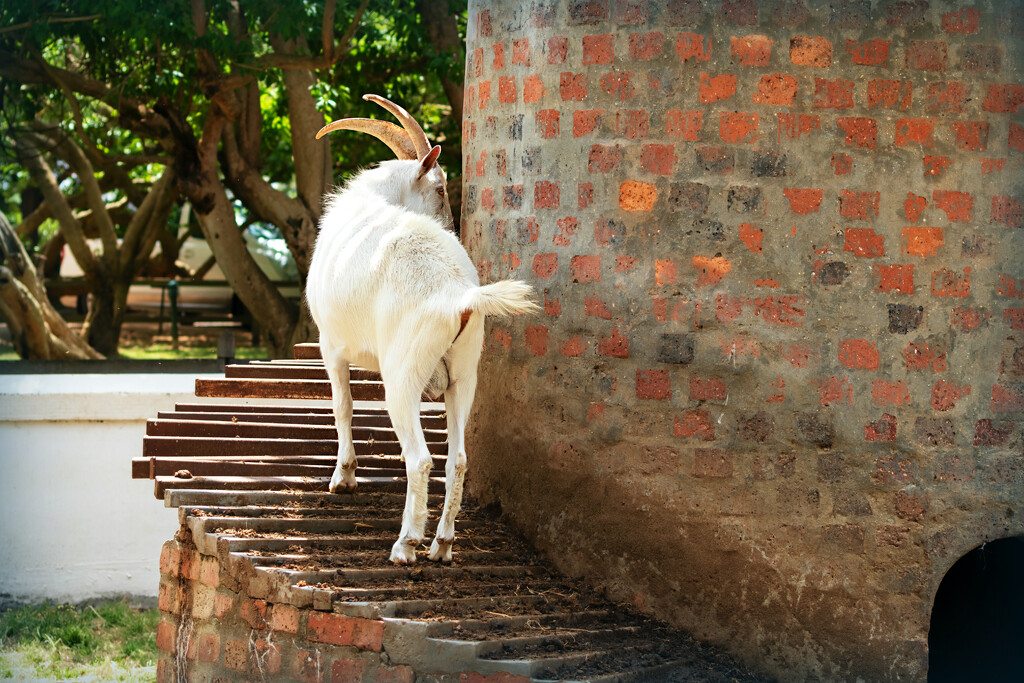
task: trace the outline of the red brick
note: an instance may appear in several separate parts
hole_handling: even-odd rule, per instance
[[[907,198],[904,203],[904,207],[906,219],[911,222],[916,222],[927,205],[927,201],[926,197],[921,196],[908,192]]]
[[[980,11],[973,6],[958,10],[944,13],[942,16],[942,27],[945,32],[949,34],[973,34],[978,32],[979,28]]]
[[[676,53],[681,60],[685,62],[692,60],[699,61],[709,61],[711,53],[711,36],[706,37],[698,34],[688,33],[678,33],[676,40]]]
[[[572,257],[570,265],[571,282],[582,283],[601,281],[601,255],[577,255]]]
[[[308,616],[307,627],[307,640],[315,642],[321,642],[335,645],[350,646],[365,650],[378,652],[382,651],[383,625],[382,621],[351,617],[329,613],[311,611]]]
[[[616,272],[620,273],[627,272],[634,268],[639,260],[635,257],[624,255],[616,255]]]
[[[535,325],[533,326],[527,326],[525,330],[525,344],[528,351],[534,356],[544,356],[547,352],[548,330],[547,326],[541,325]]]
[[[560,96],[563,101],[582,101],[586,99],[588,88],[588,82],[586,74],[569,72],[562,72],[560,75]]]
[[[989,317],[988,311],[965,307],[954,307],[951,312],[950,327],[963,332],[969,332],[979,327],[988,321]]]
[[[982,446],[1002,446],[1006,444],[1014,430],[1014,426],[1013,422],[1007,421],[1001,422],[998,426],[990,419],[981,419],[976,422],[974,439],[973,444],[975,447]]]
[[[970,73],[990,73],[997,74],[1001,71],[1003,48],[998,45],[974,45],[964,45],[960,52],[960,68],[964,71]]]
[[[284,603],[274,605],[271,609],[270,616],[268,622],[270,629],[276,632],[297,633],[298,631],[300,613],[298,608]]]
[[[763,242],[763,230],[759,229],[748,223],[741,223],[738,229],[740,238],[753,253],[762,253],[763,249],[762,240]]]
[[[946,370],[946,353],[944,349],[933,347],[926,343],[916,343],[910,342],[903,353],[907,369],[923,371],[929,370],[939,372]]]
[[[317,650],[295,649],[292,664],[292,672],[295,680],[305,683],[321,683],[322,664],[321,653]]]
[[[962,273],[945,268],[932,272],[931,290],[934,295],[939,296],[964,298],[970,294],[970,267],[965,267]]]
[[[611,335],[607,338],[598,340],[598,354],[607,357],[624,358],[628,358],[629,354],[629,338],[621,335],[617,329],[613,329]]]
[[[639,25],[647,22],[647,4],[646,0],[617,0],[614,5],[614,19],[615,23],[623,25]]]
[[[734,23],[738,25],[749,26],[757,25],[758,21],[758,4],[757,0],[722,0],[721,11],[721,19]]]
[[[560,230],[559,233],[553,236],[553,243],[558,246],[570,246],[570,238],[574,235],[577,230],[579,225],[578,220],[574,217],[569,216],[558,220],[557,224]]]
[[[724,74],[716,76],[711,76],[706,73],[700,73],[699,97],[699,101],[706,104],[730,98],[736,92],[737,82],[737,76],[732,74]]]
[[[675,262],[671,260],[667,260],[655,259],[655,277],[656,285],[660,287],[669,284],[677,282],[677,274]]]
[[[931,392],[931,405],[937,411],[947,411],[955,407],[956,403],[960,398],[970,395],[972,388],[968,385],[961,386],[945,380],[939,380],[933,386]]]
[[[233,671],[245,671],[248,667],[248,645],[246,641],[242,640],[228,640],[224,642],[223,663],[225,667]]]
[[[697,285],[702,286],[716,284],[731,270],[731,262],[720,256],[711,257],[695,256],[692,259],[693,266],[699,270],[699,275]]]
[[[903,228],[902,234],[904,241],[903,253],[914,256],[927,257],[934,255],[939,247],[943,246],[943,230],[939,227],[921,227],[912,226]]]
[[[722,381],[716,378],[703,378],[695,376],[691,376],[690,381],[690,389],[689,394],[691,400],[723,401],[727,400],[728,394],[726,384]]]
[[[890,41],[883,39],[870,39],[860,43],[851,39],[847,39],[846,46],[847,52],[851,55],[853,63],[858,65],[879,66],[886,66],[888,58],[890,45]]]
[[[172,654],[175,650],[177,628],[172,621],[161,620],[157,625],[156,634],[156,645],[159,650]]]
[[[773,41],[765,35],[751,35],[741,37],[731,36],[731,50],[733,61],[744,66],[767,66],[769,62]]]
[[[934,82],[927,85],[925,99],[925,108],[930,113],[964,113],[971,98],[968,84],[961,82]]]
[[[878,217],[879,213],[880,192],[840,190],[840,216],[848,218],[867,220]]]
[[[790,139],[797,139],[820,127],[820,120],[819,116],[791,113],[778,113],[778,141],[781,143],[783,137]]]
[[[1006,274],[998,274],[999,283],[996,289],[996,294],[1003,297],[1010,298],[1024,299],[1024,279],[1018,280],[1011,276]]]
[[[783,195],[789,200],[790,210],[799,215],[805,215],[819,211],[823,196],[823,189],[819,188],[783,188]]]
[[[933,199],[937,207],[944,211],[951,222],[971,222],[971,213],[974,203],[974,197],[968,193],[956,191],[951,191],[935,190],[933,193]]]
[[[662,53],[664,38],[663,34],[659,32],[650,32],[648,33],[631,33],[629,36],[629,54],[631,59],[643,61],[654,59]]]
[[[853,164],[852,157],[844,153],[832,153],[830,162],[835,175],[842,175],[851,174]]]
[[[906,405],[910,403],[910,396],[907,382],[903,380],[890,381],[882,379],[874,379],[872,385],[872,401],[875,406],[895,406]]]
[[[792,106],[798,89],[798,80],[793,76],[785,74],[762,75],[758,85],[758,92],[753,95],[753,101],[757,103],[780,106]]]
[[[878,370],[880,355],[874,343],[861,339],[847,339],[840,341],[838,359],[840,363],[851,369],[857,369]]]
[[[612,315],[604,301],[597,297],[586,296],[585,301],[585,315],[589,317],[597,317],[603,319],[610,320]]]
[[[697,449],[694,453],[694,469],[693,476],[700,478],[728,478],[734,475],[734,463],[732,455],[722,449]]]
[[[947,62],[947,44],[943,41],[910,40],[906,50],[906,64],[907,68],[922,70],[945,71]]]
[[[818,108],[846,109],[854,107],[854,92],[855,82],[839,78],[834,80],[815,78],[815,90],[813,107]]]
[[[1024,412],[1024,390],[1019,385],[1018,387],[995,384],[992,389],[990,409],[992,413],[1019,413]]]
[[[837,126],[846,134],[845,145],[852,145],[856,147],[874,149],[877,142],[877,123],[875,119],[862,117],[842,117],[836,119]]]
[[[642,146],[641,155],[641,167],[646,171],[658,175],[672,175],[677,158],[674,152],[674,146],[670,144],[646,144]]]
[[[491,81],[482,81],[477,84],[478,98],[478,106],[481,110],[487,108],[491,94]]]
[[[181,561],[181,550],[179,544],[175,541],[168,541],[163,544],[159,561],[159,568],[160,574],[170,577],[177,577],[179,573]]]
[[[894,265],[875,265],[872,270],[879,280],[876,290],[884,292],[897,292],[907,294],[914,294],[914,288],[913,276],[914,266],[908,265],[892,264]]]
[[[339,658],[333,662],[331,670],[331,683],[356,683],[363,680],[367,662],[364,660],[343,658]]]
[[[905,146],[916,143],[926,147],[931,147],[933,144],[932,136],[934,128],[934,120],[928,119],[909,119],[901,118],[896,120],[896,126],[894,138],[894,144],[898,146]]]
[[[985,151],[987,144],[989,127],[988,122],[982,121],[969,121],[967,122],[953,122],[951,125],[955,135],[957,147],[961,150],[966,151]]]
[[[867,86],[867,105],[869,109],[874,108],[894,109],[905,110],[910,107],[912,100],[912,93],[913,87],[911,81],[872,79]]]
[[[536,103],[541,101],[545,93],[545,89],[539,75],[534,74],[525,77],[523,83],[523,93],[524,103]]]
[[[582,48],[583,52],[582,61],[582,65],[605,64],[612,63],[614,56],[614,34],[605,34],[603,35],[586,35],[582,37]]]
[[[640,399],[663,400],[671,397],[671,384],[669,374],[667,370],[644,370],[636,369],[636,397]]]
[[[887,16],[886,23],[890,26],[920,26],[926,21],[926,12],[929,8],[929,4],[927,0],[896,0],[887,6]]]
[[[946,169],[952,164],[952,159],[948,157],[939,155],[925,155],[922,160],[923,166],[923,174],[926,176],[939,176],[943,174]]]
[[[555,209],[559,208],[560,202],[560,188],[558,182],[542,181],[535,182],[534,199],[534,209]]]
[[[577,138],[591,133],[597,129],[600,123],[603,110],[576,110],[573,114],[573,136]]]
[[[729,143],[757,143],[758,114],[754,113],[732,112],[721,112],[720,117],[720,136],[723,141]]]
[[[478,78],[482,75],[483,69],[484,48],[480,47],[474,51],[472,65],[474,76]]]
[[[813,361],[816,363],[818,359],[818,353],[803,344],[798,343],[785,346],[780,343],[779,347],[780,353],[794,368],[801,369],[807,368]]]
[[[731,173],[734,169],[735,154],[730,150],[721,146],[702,146],[695,149],[698,164],[706,171],[716,173]]]
[[[517,99],[516,85],[516,81],[514,77],[507,77],[501,76],[499,79],[499,102],[508,104],[509,103],[515,103]]]
[[[744,299],[740,297],[733,298],[723,294],[718,294],[715,298],[715,314],[716,318],[720,323],[727,324],[731,322],[741,315],[744,303]]]
[[[1024,308],[1008,308],[1003,311],[1003,319],[1009,326],[1013,330],[1024,330]]]
[[[997,195],[992,197],[990,213],[990,221],[1000,223],[1013,228],[1019,228],[1024,226],[1024,203],[1021,202],[1011,197]]]
[[[997,113],[1017,113],[1019,108],[1024,102],[1024,85],[1012,84],[995,84],[989,86],[982,106],[985,111]]]
[[[568,357],[576,357],[581,355],[586,348],[587,344],[578,336],[574,336],[565,342],[562,346],[560,350],[561,355]]]
[[[266,627],[266,623],[265,619],[266,615],[267,605],[266,601],[262,600],[244,599],[241,605],[240,616],[252,629],[261,629]]]
[[[666,115],[666,135],[688,141],[699,141],[699,136],[703,123],[703,110],[691,110],[687,111],[677,110],[667,110]]]
[[[197,640],[198,644],[198,658],[200,662],[211,663],[215,663],[219,662],[220,656],[220,635],[216,632],[204,633],[199,636]]]
[[[796,36],[790,39],[790,59],[793,64],[823,68],[831,67],[832,55],[832,42],[823,37]]]
[[[894,441],[896,437],[897,425],[897,421],[895,416],[887,413],[882,415],[880,419],[864,426],[865,441]]]
[[[557,110],[550,109],[538,111],[535,117],[537,128],[540,133],[542,138],[547,139],[559,136],[559,124],[560,112]]]
[[[530,66],[530,47],[529,38],[513,39],[513,49],[512,60],[513,64],[517,64],[525,66]]]
[[[923,521],[926,510],[924,499],[920,494],[915,494],[904,491],[897,491],[894,500],[894,511],[896,516],[902,519],[919,523]]]
[[[845,401],[848,405],[852,405],[852,382],[848,376],[841,378],[837,376],[833,376],[826,379],[819,384],[819,401],[821,405],[825,406],[841,404]]]
[[[844,232],[844,251],[848,251],[859,257],[873,258],[885,255],[884,242],[884,235],[877,234],[872,228],[846,228]]]
[[[493,63],[492,68],[496,71],[504,68],[504,42],[500,42],[493,45]]]
[[[374,672],[372,679],[373,683],[414,683],[415,679],[415,674],[413,670],[410,666],[402,665],[391,667],[380,665]]]
[[[657,197],[657,192],[655,184],[637,181],[623,181],[619,187],[619,207],[627,211],[652,211]]]
[[[624,102],[633,99],[635,92],[635,88],[632,80],[633,76],[633,72],[609,72],[602,74],[600,80],[600,85],[602,89],[610,95]]]
[[[564,63],[567,56],[568,48],[568,40],[566,36],[553,36],[547,40],[547,46],[548,64],[554,65]]]
[[[678,417],[674,417],[673,432],[674,436],[682,438],[697,438],[706,441],[713,441],[715,437],[714,423],[709,412],[705,410],[690,410],[683,414],[682,420]]]
[[[615,241],[616,246],[619,242],[617,239],[619,235],[617,222],[606,217],[601,217],[595,223],[594,235],[596,244],[607,246]]]
[[[628,139],[638,139],[648,137],[650,132],[649,125],[649,114],[647,110],[622,110],[617,113],[616,118],[616,131],[619,135]]]
[[[1024,153],[1024,126],[1020,126],[1012,122],[1010,124],[1010,133],[1007,138],[1007,145],[1012,150],[1016,150],[1017,152]],[[985,137],[988,138],[988,128],[986,123],[985,132]]]

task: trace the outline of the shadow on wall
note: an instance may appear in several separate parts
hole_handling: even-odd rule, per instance
[[[1024,658],[1020,649],[1024,643],[1024,537],[1010,537],[983,544],[964,555],[949,569],[938,588],[932,612],[929,634],[929,683],[980,680],[997,681],[1024,680]]]

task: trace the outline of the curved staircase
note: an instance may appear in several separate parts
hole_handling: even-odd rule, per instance
[[[259,403],[200,402],[181,404],[149,421],[142,458],[133,459],[133,477],[154,479],[156,497],[178,510],[181,529],[162,551],[161,568],[158,681],[442,681],[512,683],[548,681],[758,681],[729,658],[675,630],[610,603],[577,582],[562,578],[489,510],[467,501],[459,518],[454,562],[446,565],[429,562],[422,547],[417,565],[393,566],[387,558],[400,526],[405,487],[404,464],[383,403],[383,386],[376,374],[352,370],[353,430],[359,462],[357,493],[326,494],[338,447],[330,405],[271,404],[264,399],[330,399],[330,387],[316,344],[295,347],[295,358],[227,366],[225,379],[197,380],[196,396],[211,398],[259,398]],[[446,427],[442,406],[432,404],[420,416],[435,461],[430,483],[431,533],[443,498]]]

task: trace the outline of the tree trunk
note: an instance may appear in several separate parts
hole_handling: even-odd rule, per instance
[[[7,322],[16,351],[24,359],[95,359],[103,357],[69,328],[67,324],[50,304],[30,258],[4,214],[0,213],[0,316]]]
[[[463,50],[463,42],[459,35],[455,16],[449,12],[449,4],[447,0],[416,0],[415,5],[422,18],[430,41],[439,53],[450,53],[456,65],[464,63]],[[452,112],[460,131],[463,117],[464,89],[462,78],[453,78],[449,72],[438,72],[443,88],[452,108]]]
[[[117,356],[120,335],[127,307],[127,298],[131,277],[126,280],[121,276],[108,276],[94,282],[92,296],[82,331],[83,335],[91,346],[106,356]]]

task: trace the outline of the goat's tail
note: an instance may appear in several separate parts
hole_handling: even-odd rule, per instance
[[[529,313],[539,310],[539,306],[530,299],[533,289],[530,285],[522,281],[514,280],[502,280],[493,283],[468,290],[463,297],[461,304],[462,310],[482,313],[486,316],[492,316],[505,317]]]

